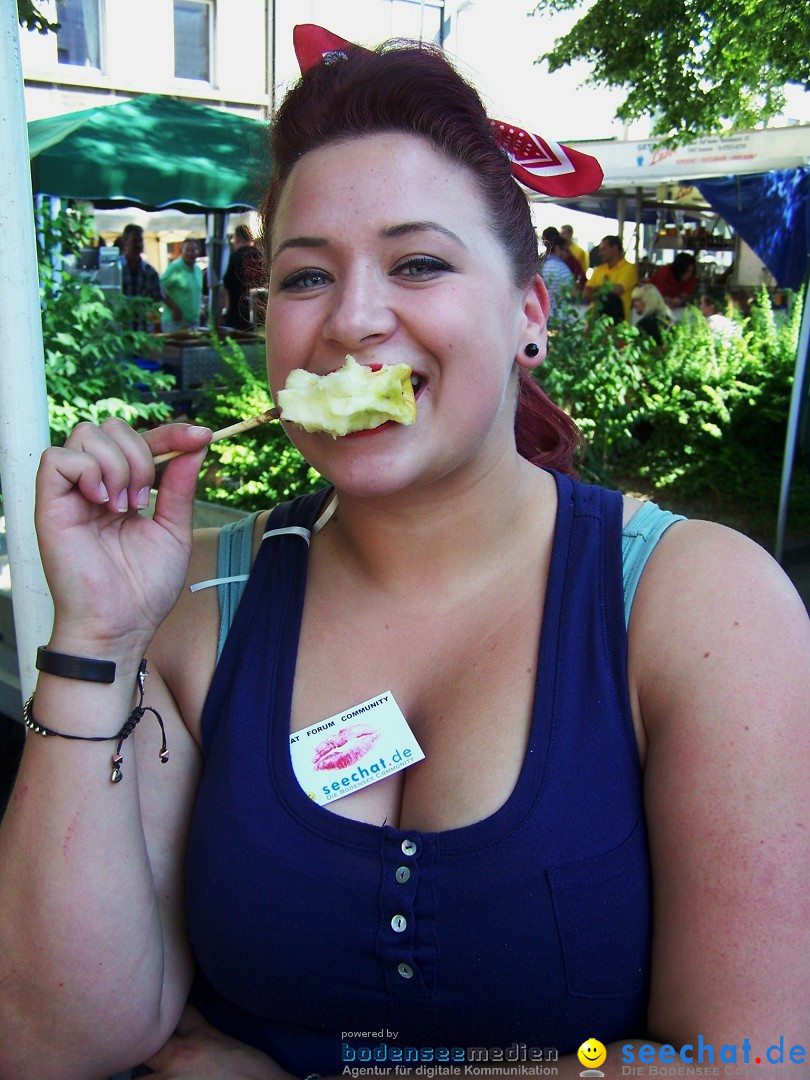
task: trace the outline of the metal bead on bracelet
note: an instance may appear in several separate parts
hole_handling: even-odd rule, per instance
[[[146,712],[151,712],[157,720],[161,730],[162,743],[159,755],[160,762],[167,763],[169,755],[164,724],[159,712],[152,707],[143,705],[145,681],[147,673],[146,659],[142,659],[137,676],[137,682],[139,701],[128,717],[120,731],[111,736],[87,736],[62,733],[49,728],[39,723],[33,715],[34,693],[29,697],[23,708],[24,723],[29,730],[44,737],[50,736],[81,741],[118,741],[112,759],[111,783],[118,783],[124,777],[121,768],[123,760],[121,752],[123,743],[132,733]]]

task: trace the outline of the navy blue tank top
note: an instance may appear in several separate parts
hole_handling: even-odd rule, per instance
[[[199,971],[191,999],[212,1024],[269,1054],[294,1075],[342,1073],[344,1032],[398,1032],[393,1046],[421,1048],[525,1047],[571,1053],[589,1036],[606,1043],[645,1032],[650,948],[650,881],[639,762],[628,697],[621,557],[622,495],[556,476],[559,506],[542,623],[532,725],[523,767],[511,796],[494,814],[470,826],[434,833],[383,827],[344,818],[314,804],[296,782],[289,755],[290,709],[307,572],[308,542],[299,532],[264,538],[215,675],[202,720],[204,766],[191,829],[187,873],[188,923]],[[324,500],[322,492],[276,508],[267,529],[313,526]]]

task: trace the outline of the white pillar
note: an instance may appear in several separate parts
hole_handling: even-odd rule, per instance
[[[781,564],[784,554],[784,547],[792,473],[798,438],[799,424],[804,397],[808,391],[808,359],[810,355],[810,298],[807,293],[810,289],[810,263],[805,276],[803,307],[796,356],[793,384],[786,433],[774,548],[774,556]]]
[[[16,4],[0,3],[0,226],[0,451],[0,470],[13,593],[15,632],[23,698],[31,692],[35,679],[35,647],[48,641],[52,622],[52,605],[40,562],[33,524],[34,480],[39,458],[49,439],[32,196]]]

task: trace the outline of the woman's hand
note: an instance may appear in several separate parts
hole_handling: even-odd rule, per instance
[[[175,1033],[160,1051],[145,1063],[160,1080],[267,1080],[290,1080],[290,1076],[271,1059],[257,1050],[227,1036],[207,1023],[196,1009],[187,1005]]]
[[[63,448],[49,448],[43,455],[37,479],[36,525],[43,564],[56,607],[54,634],[63,646],[106,649],[106,654],[130,647],[140,652],[176,602],[183,584],[190,554],[193,502],[198,472],[211,430],[182,424],[170,425],[139,435],[121,420],[110,418],[99,427],[83,422],[72,432]],[[155,475],[153,455],[170,450],[187,451],[167,465],[161,481],[153,519],[136,512],[146,507]]]

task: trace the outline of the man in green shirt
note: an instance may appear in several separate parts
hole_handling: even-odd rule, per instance
[[[196,262],[199,252],[196,240],[188,239],[183,242],[180,257],[171,262],[160,278],[165,301],[171,316],[167,329],[174,330],[185,327],[194,327],[199,326],[203,284],[203,274]]]

